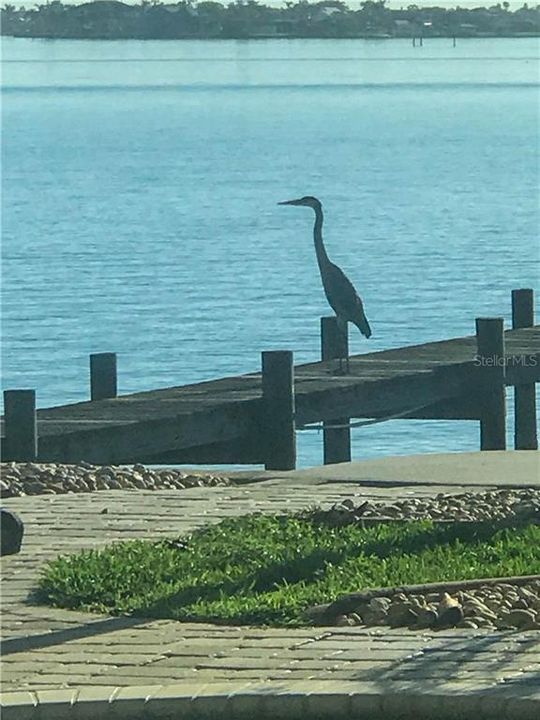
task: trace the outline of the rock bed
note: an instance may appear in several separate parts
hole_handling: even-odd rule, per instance
[[[411,629],[480,628],[490,630],[516,629],[523,630],[540,630],[540,579],[526,584],[499,583],[483,585],[474,589],[464,589],[449,593],[444,591],[420,593],[397,592],[391,595],[376,597],[359,603],[354,609],[346,614],[328,616],[328,605],[313,609],[309,614],[315,621],[326,625],[407,627]],[[432,497],[397,500],[391,504],[367,502],[356,503],[349,499],[336,504],[328,510],[312,510],[309,515],[318,522],[337,527],[368,521],[431,519],[435,521],[479,522],[491,520],[510,520],[540,522],[540,489],[528,488],[452,495],[440,493]]]
[[[405,592],[399,592],[390,597],[376,597],[365,603],[360,602],[353,612],[343,615],[339,615],[324,624],[350,626],[356,625],[402,627],[413,629],[481,628],[491,630],[517,629],[522,630],[540,630],[540,580],[534,580],[529,583],[521,585],[508,583],[500,583],[482,586],[478,588],[447,593],[421,593],[409,594]]]
[[[529,519],[540,518],[540,489],[528,488],[526,489],[507,489],[478,493],[469,492],[458,494],[448,494],[440,493],[432,497],[412,498],[386,503],[361,502],[357,504],[349,499],[336,504],[331,509],[310,511],[308,515],[318,522],[338,527],[367,520],[407,520],[430,519],[436,521],[460,521],[464,522],[494,520],[500,520],[510,518]]]
[[[174,468],[153,469],[138,464],[131,466],[98,466],[83,462],[79,464],[61,464],[17,463],[0,463],[0,497],[12,497],[29,495],[78,493],[117,489],[132,490],[178,490],[201,486],[221,486],[230,484],[228,478],[207,473],[188,473]]]

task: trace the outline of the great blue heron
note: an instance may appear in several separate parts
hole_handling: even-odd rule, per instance
[[[316,254],[323,286],[328,302],[336,314],[339,329],[345,336],[347,332],[347,323],[350,322],[357,326],[361,333],[368,339],[371,335],[371,328],[365,315],[362,302],[351,282],[340,268],[329,260],[324,244],[322,236],[323,214],[321,202],[313,196],[306,196],[302,198],[278,203],[280,205],[306,206],[311,208],[315,211],[314,239]],[[349,368],[349,363],[347,358],[347,371]]]

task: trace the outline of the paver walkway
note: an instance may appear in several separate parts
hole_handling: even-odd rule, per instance
[[[27,527],[22,553],[3,559],[2,626],[2,679],[4,718],[38,718],[85,717],[193,717],[227,717],[304,717],[316,707],[321,717],[360,717],[361,708],[370,712],[362,717],[468,717],[471,712],[477,717],[497,717],[540,718],[540,632],[487,633],[479,629],[442,632],[354,628],[257,629],[98,616],[33,606],[25,602],[45,560],[59,554],[102,545],[118,539],[151,538],[182,533],[223,518],[256,510],[270,512],[301,509],[316,504],[327,506],[352,495],[373,500],[471,490],[466,486],[356,487],[347,482],[311,482],[305,473],[269,480],[255,484],[179,491],[102,491],[90,494],[47,495],[5,500],[2,504],[20,513]]]

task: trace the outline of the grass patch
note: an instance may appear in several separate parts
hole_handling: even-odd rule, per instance
[[[308,517],[288,515],[272,516],[256,514],[231,519],[197,531],[181,542],[164,541],[154,542],[132,541],[57,559],[47,565],[40,580],[37,599],[59,607],[117,614],[234,624],[306,625],[305,609],[309,606],[330,601],[345,593],[378,587],[441,581],[540,573],[540,527],[533,524],[507,529],[496,523],[435,525],[429,521],[382,525],[363,529],[358,525],[333,528],[318,524]]]

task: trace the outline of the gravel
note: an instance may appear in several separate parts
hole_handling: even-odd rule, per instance
[[[98,466],[83,462],[79,464],[70,464],[50,463],[46,464],[9,462],[0,464],[0,497],[4,498],[29,495],[83,493],[105,490],[119,489],[128,490],[180,490],[194,487],[211,486],[221,486],[230,484],[228,478],[207,473],[188,473],[174,468],[152,469],[139,464],[131,466]]]
[[[458,494],[448,494],[440,493],[432,497],[412,498],[386,503],[361,502],[357,504],[349,499],[336,504],[328,510],[315,510],[308,513],[316,521],[335,527],[372,520],[407,520],[430,519],[434,521],[459,521],[463,522],[510,519],[540,519],[540,489],[529,488],[525,489],[507,489],[478,493],[469,492]]]
[[[465,628],[495,630],[515,629],[524,630],[540,630],[540,579],[524,584],[505,582],[490,584],[478,588],[451,592],[436,592],[416,593],[398,592],[391,596],[376,597],[366,602],[360,602],[356,608],[347,614],[328,618],[320,624],[344,626],[362,625],[373,626],[407,627],[414,630],[431,629]],[[312,616],[317,619],[317,609],[313,608]]]

